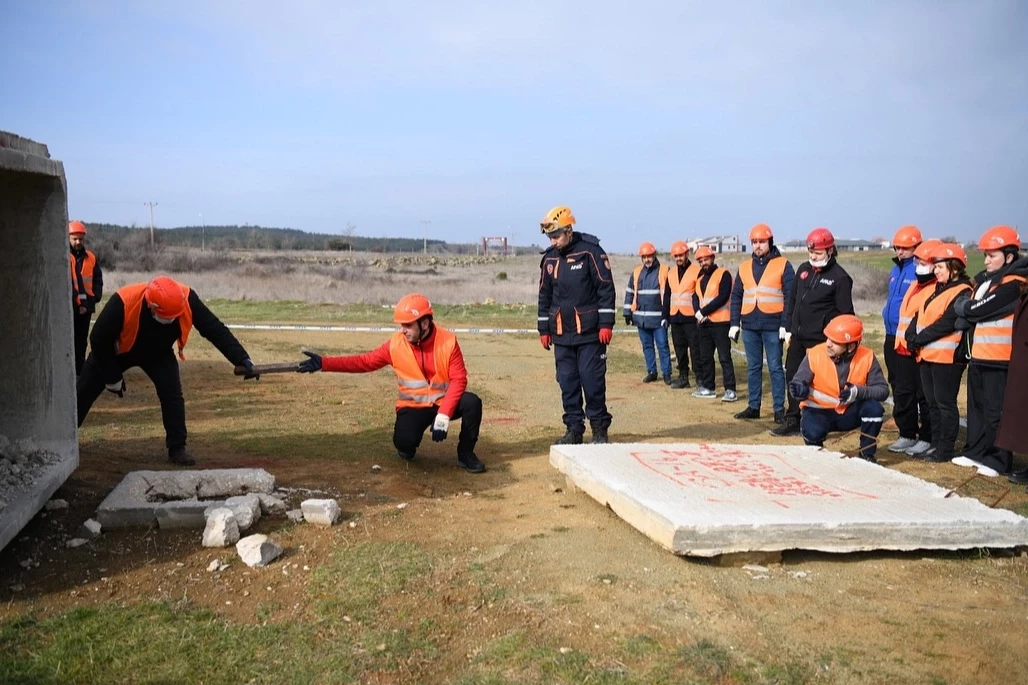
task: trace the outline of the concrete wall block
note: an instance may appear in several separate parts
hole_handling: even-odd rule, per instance
[[[240,541],[240,530],[232,510],[228,508],[214,508],[208,517],[202,539],[202,546],[207,547],[226,547]]]
[[[301,509],[304,519],[308,522],[316,525],[331,526],[340,518],[341,511],[335,499],[310,499],[301,502]]]

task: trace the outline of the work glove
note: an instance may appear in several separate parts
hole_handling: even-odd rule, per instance
[[[315,353],[304,350],[303,353],[309,359],[300,362],[297,368],[297,372],[304,373],[313,373],[322,370],[322,357]]]
[[[450,421],[449,417],[441,413],[438,413],[435,418],[432,428],[432,440],[436,442],[442,441],[446,439]]]
[[[613,331],[612,328],[601,328],[598,335],[600,343],[604,345],[609,345],[612,339],[612,335]]]
[[[540,337],[540,341],[543,348],[548,351],[551,348],[552,340],[551,336],[547,334],[541,334]]]
[[[260,380],[260,374],[254,372],[254,366],[252,362],[249,358],[245,358],[241,363],[246,369],[246,373],[243,377],[244,381],[252,379],[256,380]]]
[[[729,338],[734,342],[738,342],[739,337],[740,333],[740,326],[731,326],[729,330]]]
[[[783,341],[785,345],[789,345],[792,335],[791,333],[787,331],[785,327],[780,327],[778,332],[779,336],[779,339]]]
[[[971,327],[971,323],[965,318],[958,316],[954,323],[955,330],[960,331],[967,330]]]
[[[624,316],[626,325],[632,325],[633,321],[633,317],[631,315],[627,314]]]
[[[105,384],[105,389],[109,392],[116,395],[120,398],[123,398],[126,388],[125,380],[122,377],[118,382]]]
[[[660,327],[666,330],[668,327],[668,322],[665,318],[660,321]]]
[[[707,319],[705,315],[700,312],[696,312],[695,317],[697,324],[700,324],[704,323]]]
[[[788,389],[791,396],[798,400],[803,400],[807,398],[809,394],[809,384],[803,381],[793,380],[788,385]]]
[[[840,404],[844,406],[850,405],[857,400],[858,390],[858,386],[847,382],[842,389],[839,400]]]

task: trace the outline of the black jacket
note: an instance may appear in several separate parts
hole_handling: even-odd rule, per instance
[[[954,300],[937,320],[918,333],[918,314],[914,314],[913,318],[906,331],[905,339],[907,348],[912,351],[916,351],[924,346],[958,330],[962,330],[958,324],[958,316],[956,312],[956,300]],[[952,288],[967,285],[972,285],[969,279],[965,276],[959,279],[950,281],[945,284],[936,284],[934,293],[928,297],[925,306],[944,292]],[[955,354],[953,363],[964,365],[967,361],[966,346],[962,341]]]
[[[179,323],[164,325],[154,319],[148,307],[141,307],[139,327],[135,343],[126,355],[115,354],[117,340],[122,332],[125,314],[124,303],[116,292],[108,301],[94,323],[90,336],[91,354],[99,366],[106,384],[118,382],[122,377],[121,369],[145,364],[147,360],[174,353],[172,349],[180,334]],[[191,309],[194,327],[199,334],[211,342],[231,364],[238,365],[250,356],[227,327],[211,312],[194,291],[190,290],[188,302]],[[118,364],[119,355],[123,361],[129,364]]]
[[[540,335],[551,335],[555,344],[574,345],[597,342],[599,328],[614,328],[616,294],[608,257],[599,244],[599,239],[591,235],[574,232],[569,243],[562,251],[552,247],[544,252],[541,262],[541,277],[539,290],[537,324]]]
[[[92,281],[93,297],[87,297],[84,305],[87,311],[83,316],[92,316],[96,309],[96,305],[100,302],[103,292],[103,273],[98,260],[94,267]],[[78,280],[77,285],[79,292],[85,292],[84,284],[81,279],[81,274],[84,260],[89,251],[83,248],[82,250],[77,252],[73,249],[69,250],[71,255],[75,261],[75,276]],[[78,307],[74,307],[74,315],[79,316]],[[75,290],[73,287],[73,302]]]
[[[855,314],[852,299],[852,278],[837,262],[834,254],[823,269],[816,269],[807,261],[803,262],[796,271],[791,296],[787,301],[788,329],[795,339],[808,343],[819,343],[825,341],[823,330],[830,321],[841,314]]]

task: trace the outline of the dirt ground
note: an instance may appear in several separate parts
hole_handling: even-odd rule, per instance
[[[920,682],[971,683],[1028,682],[1024,643],[1028,620],[1028,558],[1023,550],[998,551],[832,554],[790,551],[764,573],[671,555],[581,492],[572,492],[548,462],[548,445],[563,432],[552,358],[533,337],[468,335],[460,338],[472,377],[470,386],[486,403],[479,455],[490,471],[474,476],[454,467],[455,438],[439,445],[426,441],[413,464],[396,460],[389,442],[394,384],[388,371],[359,376],[335,374],[267,376],[257,384],[241,382],[198,335],[191,339],[183,369],[192,450],[205,468],[264,467],[282,487],[312,490],[338,498],[347,518],[331,530],[264,517],[255,530],[274,536],[286,550],[285,557],[265,569],[246,569],[231,551],[201,548],[199,531],[111,530],[86,546],[68,550],[64,543],[127,472],[167,467],[155,394],[142,373],[129,372],[127,398],[101,397],[81,431],[81,466],[55,496],[69,501],[70,509],[41,513],[0,555],[0,618],[29,613],[49,617],[75,607],[146,600],[191,601],[232,622],[302,621],[310,612],[312,574],[334,554],[364,542],[412,542],[429,551],[433,564],[411,619],[435,618],[447,627],[447,654],[408,675],[377,680],[439,682],[454,678],[488,641],[525,626],[558,637],[570,648],[602,655],[612,641],[643,633],[665,643],[687,645],[706,639],[762,662],[802,664],[809,681],[847,683]],[[620,334],[612,347],[608,387],[612,441],[767,443],[771,421],[741,422],[731,417],[745,405],[743,368],[738,367],[741,402],[732,405],[691,398],[688,392],[639,382],[644,372],[636,336]],[[297,358],[301,344],[335,354],[369,349],[383,340],[382,334],[248,333],[241,337],[258,363]],[[968,476],[965,468],[901,460],[883,450],[878,454],[884,466],[952,488]],[[1028,514],[1028,495],[1017,486],[998,505]],[[1008,485],[1004,480],[969,493],[989,502]],[[232,562],[221,574],[206,571],[213,558]],[[292,506],[309,495],[297,489]]]

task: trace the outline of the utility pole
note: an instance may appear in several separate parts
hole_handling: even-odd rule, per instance
[[[153,202],[144,202],[144,205],[148,206],[150,211],[150,231],[151,247],[153,250],[155,244],[154,233],[153,208],[159,203]]]
[[[423,242],[423,253],[427,255],[427,225],[431,223],[431,221],[422,219],[420,222],[422,224],[424,237]]]
[[[202,212],[199,215],[202,225],[201,252],[205,252],[205,224]]]

